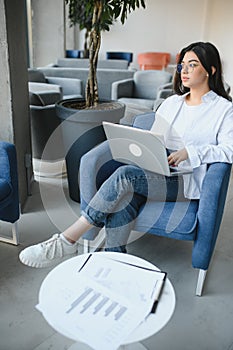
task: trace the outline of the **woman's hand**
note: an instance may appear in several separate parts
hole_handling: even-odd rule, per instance
[[[184,148],[175,152],[172,152],[168,157],[168,161],[169,165],[174,166],[178,166],[178,165],[180,162],[188,159],[188,154],[186,148]]]

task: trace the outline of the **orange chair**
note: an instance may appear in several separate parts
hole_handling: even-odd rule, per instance
[[[162,52],[145,52],[147,53],[142,53],[138,54],[138,63],[139,65],[141,70],[161,70],[165,69],[170,61],[171,57],[170,53]]]

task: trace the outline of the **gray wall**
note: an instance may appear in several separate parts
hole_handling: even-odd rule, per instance
[[[10,142],[15,144],[17,152],[18,164],[19,180],[20,198],[22,207],[27,199],[28,191],[27,172],[25,166],[25,154],[31,154],[30,137],[29,110],[28,101],[27,70],[27,51],[26,28],[26,8],[24,0],[0,0],[0,69],[1,73],[0,86],[1,95],[0,110],[0,116],[1,120],[0,129],[0,139],[6,141]]]
[[[103,33],[101,49],[101,56],[105,56],[105,51],[116,50],[124,50],[134,52],[134,64],[137,68],[137,55],[140,52],[153,51],[166,51],[172,53],[172,61],[175,62],[175,57],[178,51],[189,43],[196,41],[211,41],[218,47],[223,61],[223,65],[226,81],[233,87],[233,52],[231,43],[233,30],[233,0],[197,0],[187,3],[187,0],[146,0],[147,5],[145,10],[137,10],[129,15],[124,27],[120,23],[116,23],[109,32]]]
[[[64,11],[64,0],[31,0],[32,31],[33,45],[33,50],[32,66],[42,66],[53,62],[58,57],[64,57],[65,42]]]

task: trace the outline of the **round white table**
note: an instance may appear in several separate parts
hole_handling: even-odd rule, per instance
[[[172,284],[167,277],[163,291],[156,310],[156,314],[150,314],[128,337],[119,349],[136,350],[142,350],[146,349],[144,345],[138,342],[149,337],[158,332],[167,324],[173,314],[175,307],[175,293]],[[64,274],[67,276],[72,275],[73,270],[77,271],[83,264],[86,260],[89,254],[85,254],[66,260],[51,270],[42,283],[39,294],[39,303],[43,303],[43,299],[47,298],[48,290],[54,289],[54,293],[56,293],[56,285],[55,281],[61,281]],[[97,252],[91,254],[108,254],[108,257],[118,260],[152,269],[158,269],[155,265],[141,258],[132,255],[112,252]],[[51,325],[56,331],[65,336],[76,341],[68,350],[90,350],[91,348],[87,345],[80,342],[76,335],[71,333],[60,327],[59,322]],[[49,315],[43,313],[43,315],[50,324]]]

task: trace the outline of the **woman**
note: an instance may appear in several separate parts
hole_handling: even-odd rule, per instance
[[[76,253],[77,247],[77,240],[94,225],[100,227],[105,226],[106,234],[106,250],[125,252],[125,247],[130,232],[141,205],[145,203],[147,199],[160,200],[168,199],[170,201],[196,199],[200,199],[200,191],[208,163],[219,162],[233,163],[233,107],[231,99],[225,91],[222,79],[222,68],[219,53],[215,46],[211,43],[197,42],[188,46],[181,51],[174,80],[174,90],[176,94],[166,99],[156,112],[156,119],[151,131],[163,131],[166,147],[173,150],[168,157],[168,164],[176,166],[191,166],[193,170],[192,175],[180,177],[166,177],[143,170],[137,167],[129,165],[122,166],[115,171],[103,184],[82,213],[81,217],[61,234],[56,234],[47,241],[24,249],[20,254],[20,259],[24,264],[34,267],[47,267],[55,262],[59,262],[63,257]]]

